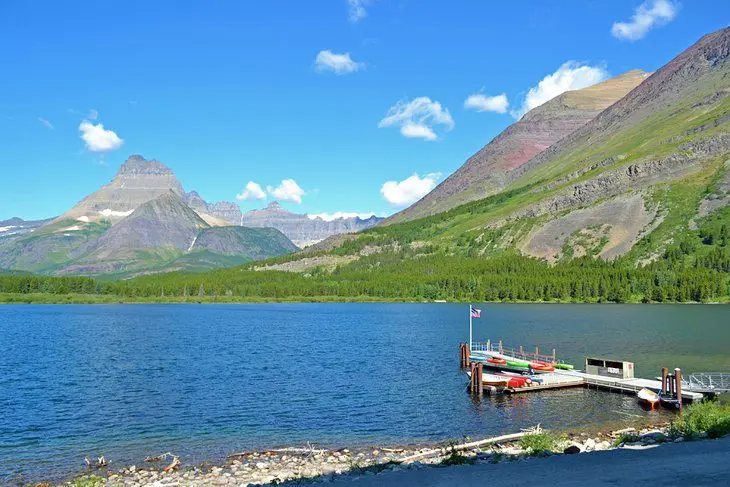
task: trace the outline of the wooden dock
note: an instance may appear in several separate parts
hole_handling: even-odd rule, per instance
[[[523,387],[499,387],[479,386],[482,368],[496,369],[524,373],[525,369],[487,363],[490,357],[496,357],[508,360],[538,360],[547,363],[561,363],[555,356],[555,350],[548,356],[540,355],[537,347],[534,353],[525,351],[521,346],[519,350],[503,347],[500,340],[497,347],[489,341],[485,344],[473,343],[473,348],[463,342],[460,347],[460,361],[462,367],[472,367],[470,378],[476,374],[475,364],[478,365],[479,375],[471,381],[470,389],[473,393],[506,394],[530,392],[572,387],[583,387],[601,389],[611,392],[635,394],[643,388],[662,393],[662,380],[633,378],[633,363],[599,359],[586,359],[586,369],[609,372],[607,375],[599,375],[578,370],[556,370],[552,372],[531,375],[536,379],[540,379],[541,383],[534,383]],[[677,377],[669,376],[671,388],[667,390],[668,394],[676,396],[678,392],[683,402],[701,401],[705,394],[685,386],[681,387],[673,384],[681,384],[681,372],[676,368]],[[631,373],[621,374],[625,367]],[[668,369],[662,369],[666,376]],[[600,366],[596,366],[596,361]]]
[[[659,392],[662,390],[662,384],[660,380],[645,379],[641,378],[625,379],[620,379],[588,374],[581,371],[555,371],[554,374],[581,380],[584,385],[588,387],[594,387],[611,391],[634,393],[644,388]],[[696,401],[702,400],[704,396],[702,393],[682,390],[682,396],[683,400]]]

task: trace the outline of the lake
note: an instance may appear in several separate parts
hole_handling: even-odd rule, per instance
[[[501,434],[536,425],[556,429],[618,427],[671,416],[672,412],[644,412],[633,397],[581,388],[475,400],[465,392],[467,379],[458,366],[458,342],[468,340],[468,304],[362,304],[156,305],[0,305],[0,483],[45,478],[61,478],[82,468],[84,456],[106,456],[116,469],[126,464],[140,464],[145,456],[172,451],[188,463],[219,459],[232,452],[311,442],[328,447],[380,444],[409,444]],[[602,356],[635,361],[637,376],[655,377],[663,366],[691,371],[730,371],[730,307],[717,305],[631,305],[481,304],[483,318],[474,321],[474,340],[504,340],[505,344],[558,351],[558,356],[581,367],[586,356]]]

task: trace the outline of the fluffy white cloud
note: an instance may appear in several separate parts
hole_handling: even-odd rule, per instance
[[[242,192],[236,195],[236,200],[262,200],[266,198],[266,194],[262,188],[259,184],[253,181],[249,181]]]
[[[348,10],[348,17],[351,22],[355,23],[361,20],[367,16],[367,12],[365,7],[372,3],[373,0],[347,0]]]
[[[405,207],[417,201],[433,189],[441,175],[440,173],[430,173],[421,178],[418,174],[414,173],[413,175],[402,181],[388,181],[383,184],[380,191],[385,200],[394,207],[400,208]]]
[[[535,86],[529,90],[519,110],[511,111],[512,115],[518,119],[530,110],[540,105],[567,91],[581,89],[605,80],[610,76],[602,66],[590,66],[573,61],[568,61],[562,65],[553,73],[546,76]]]
[[[411,138],[421,138],[427,140],[436,140],[438,137],[432,126],[443,125],[448,131],[454,127],[454,122],[448,110],[442,107],[440,103],[424,96],[416,98],[410,101],[402,100],[391,107],[386,115],[378,124],[379,128],[395,126],[399,126],[402,135]]]
[[[307,215],[309,219],[321,219],[328,222],[334,220],[343,218],[344,219],[356,218],[357,217],[361,219],[368,219],[376,214],[373,212],[358,213],[358,212],[339,212],[327,213],[309,214]]]
[[[488,111],[502,114],[506,112],[509,106],[508,98],[505,93],[495,96],[487,96],[480,93],[476,93],[469,96],[464,103],[465,108],[475,109],[476,111],[483,112]]]
[[[307,193],[292,179],[283,179],[278,187],[268,186],[267,189],[268,193],[275,198],[282,201],[288,201],[301,204],[302,198]]]
[[[318,53],[315,60],[315,66],[318,71],[330,71],[340,75],[352,73],[365,68],[365,64],[363,63],[354,61],[351,57],[349,53],[340,54],[336,54],[328,50],[323,50]]]
[[[41,117],[38,117],[37,120],[45,127],[51,130],[55,130],[55,128],[48,120]]]
[[[611,32],[613,36],[619,39],[633,41],[641,39],[653,28],[671,22],[676,16],[679,9],[679,4],[670,0],[647,0],[638,7],[637,7],[629,22],[615,22],[612,27]]]
[[[105,152],[118,149],[123,145],[123,141],[114,131],[105,129],[101,123],[95,124],[87,120],[83,120],[79,126],[81,133],[81,137],[85,142],[87,149],[93,152]]]

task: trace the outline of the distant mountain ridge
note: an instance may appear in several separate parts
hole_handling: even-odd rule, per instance
[[[270,227],[278,229],[300,247],[305,247],[319,242],[333,235],[357,232],[377,225],[383,218],[373,216],[364,220],[358,217],[346,218],[339,218],[328,220],[311,215],[294,213],[283,208],[278,202],[274,201],[263,209],[250,210],[242,215],[241,225],[254,228]]]

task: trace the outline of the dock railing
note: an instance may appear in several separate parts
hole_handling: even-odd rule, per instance
[[[473,342],[472,351],[481,351],[497,353],[517,359],[527,361],[538,361],[548,363],[562,363],[562,361],[556,358],[555,351],[553,348],[552,355],[539,354],[539,347],[535,347],[534,351],[532,350],[528,350],[523,347],[516,348],[504,346],[501,341],[495,343],[489,340],[485,342]]]

